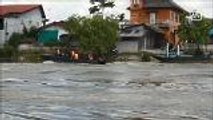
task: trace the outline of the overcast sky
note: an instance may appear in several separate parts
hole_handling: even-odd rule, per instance
[[[73,15],[71,14],[89,15],[88,9],[91,5],[90,6],[89,0],[0,0],[2,4],[42,4],[43,6],[48,19],[50,19],[50,21],[57,21],[66,19],[67,17]],[[185,9],[189,11],[197,10],[203,14],[205,16],[209,18],[213,18],[213,0],[174,0],[174,1]],[[128,7],[129,3],[130,0],[115,0],[116,2],[116,7],[112,9],[108,10],[106,10],[107,14],[112,14],[110,13],[117,14],[124,13],[126,14],[126,18],[129,18],[129,12],[125,9]]]

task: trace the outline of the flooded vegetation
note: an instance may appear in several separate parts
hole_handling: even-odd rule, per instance
[[[60,64],[56,63],[52,64],[1,64],[2,75],[0,83],[1,95],[1,108],[2,120],[88,120],[213,120],[213,74],[213,64],[174,64],[152,63],[143,63],[133,62],[121,63],[117,62],[104,65],[76,64]]]

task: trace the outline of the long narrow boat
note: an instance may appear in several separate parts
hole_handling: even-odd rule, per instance
[[[208,62],[213,63],[213,59],[211,57],[205,56],[189,56],[191,57],[187,56],[173,57],[168,58],[164,56],[160,55],[154,55],[152,56],[162,62],[167,63],[204,63]]]

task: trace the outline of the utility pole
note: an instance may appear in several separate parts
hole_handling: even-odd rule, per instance
[[[180,47],[178,43],[177,48],[177,55],[179,58],[180,54]]]

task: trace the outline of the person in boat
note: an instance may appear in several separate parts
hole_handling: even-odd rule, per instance
[[[89,53],[88,56],[89,63],[92,63],[94,61],[94,57],[92,53]]]
[[[71,52],[70,50],[70,60],[73,61],[74,61],[75,53],[76,52],[72,50]]]
[[[98,64],[106,64],[106,60],[104,56],[99,56],[98,59]]]
[[[77,62],[79,58],[79,57],[78,53],[75,53],[74,56],[74,61]]]

